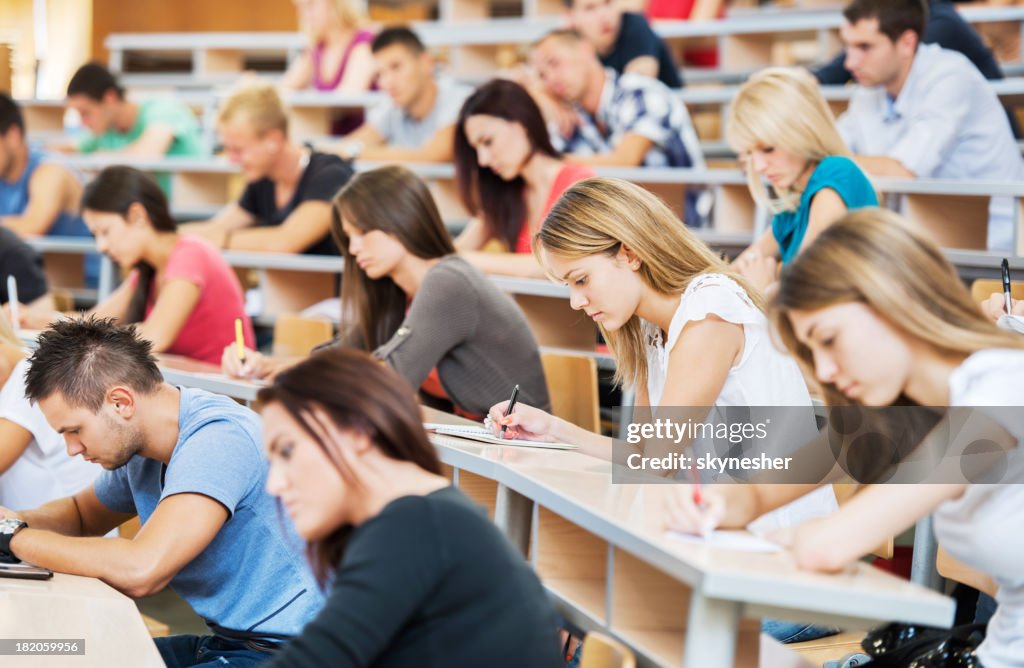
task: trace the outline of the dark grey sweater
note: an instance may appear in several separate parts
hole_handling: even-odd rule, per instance
[[[547,595],[531,569],[480,509],[455,488],[447,487],[424,496],[406,496],[389,503],[377,516],[357,527],[351,535],[325,606],[314,620],[266,664],[267,668],[475,668],[557,668],[564,665],[559,657],[555,615]]]
[[[441,259],[426,275],[402,324],[392,339],[375,350],[375,355],[385,360],[415,387],[420,387],[435,366],[443,387],[451,401],[463,411],[483,415],[495,404],[509,398],[514,385],[520,384],[519,402],[545,410],[551,409],[537,343],[522,313],[514,301],[495,286],[489,279],[460,257],[452,255]]]

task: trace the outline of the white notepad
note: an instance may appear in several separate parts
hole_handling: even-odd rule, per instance
[[[1001,329],[1008,331],[1024,334],[1024,317],[1015,315],[1002,314],[997,322],[997,326]]]
[[[782,550],[780,545],[754,535],[746,531],[732,530],[713,530],[707,536],[703,536],[672,531],[666,532],[671,538],[685,542],[705,545],[712,547],[746,552],[763,553],[778,552]]]
[[[578,445],[554,442],[542,442],[517,439],[505,439],[494,436],[490,430],[478,426],[452,425],[440,423],[424,423],[424,427],[427,431],[442,435],[458,437],[492,444],[501,445],[567,450],[577,449]]]

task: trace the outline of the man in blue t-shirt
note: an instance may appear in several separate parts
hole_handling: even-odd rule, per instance
[[[682,87],[683,83],[679,68],[666,44],[652,29],[648,21],[642,14],[622,11],[617,0],[564,0],[570,25],[593,45],[603,65],[611,68],[620,74],[631,73],[656,78],[670,88],[675,89]]]
[[[26,376],[26,397],[38,403],[49,424],[66,438],[68,453],[101,464],[105,469],[91,486],[73,496],[19,514],[0,507],[0,517],[22,522],[0,522],[0,560],[18,558],[57,571],[101,579],[130,597],[148,596],[170,586],[204,619],[214,635],[161,638],[155,640],[164,660],[171,666],[208,664],[249,666],[270,658],[277,646],[311,620],[323,604],[322,594],[303,558],[301,543],[266,492],[267,463],[261,452],[260,422],[257,414],[225,397],[165,384],[151,352],[151,344],[139,338],[133,328],[117,327],[111,320],[81,319],[60,321],[41,335]],[[133,539],[96,539],[137,515],[143,528]]]

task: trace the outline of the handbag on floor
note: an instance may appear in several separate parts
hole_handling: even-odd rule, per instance
[[[872,668],[984,668],[975,653],[984,638],[985,624],[970,624],[947,629],[898,623],[892,623],[871,629],[860,645],[872,660],[864,666]]]

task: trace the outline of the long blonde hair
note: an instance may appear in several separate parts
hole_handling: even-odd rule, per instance
[[[865,304],[896,329],[942,353],[967,355],[988,348],[1024,348],[1024,338],[998,329],[983,313],[959,278],[955,269],[935,243],[895,213],[871,206],[848,213],[829,227],[782,272],[780,283],[769,310],[773,323],[783,342],[804,368],[808,377],[814,377],[814,361],[810,349],[797,339],[788,315],[791,310],[814,311],[841,303],[858,302]],[[852,403],[831,384],[822,384],[828,405],[839,405]],[[905,396],[899,403],[912,403]]]
[[[356,30],[362,27],[365,22],[365,17],[360,3],[355,0],[327,0],[327,3],[331,6],[343,28],[350,30]],[[320,37],[323,26],[303,25],[299,28],[313,39]],[[301,14],[299,20],[303,24]]]
[[[619,179],[596,177],[579,182],[565,192],[551,210],[534,240],[534,253],[543,264],[540,248],[572,259],[600,254],[615,255],[623,244],[630,248],[641,262],[638,274],[646,285],[660,293],[682,295],[695,277],[709,273],[724,274],[738,283],[759,308],[763,308],[761,296],[688,229],[673,211],[659,198],[637,185]],[[616,382],[641,387],[646,385],[648,374],[644,333],[640,318],[635,314],[617,331],[601,330],[615,355],[617,364]]]
[[[835,119],[814,78],[806,71],[796,68],[773,67],[764,69],[751,76],[738,92],[731,104],[726,129],[726,137],[731,147],[741,154],[756,148],[769,146],[797,154],[812,163],[817,163],[829,156],[849,156],[850,153],[835,124]],[[770,198],[763,183],[751,164],[747,164],[748,185],[754,198],[767,204],[775,212],[796,210],[801,194],[792,190],[777,192],[775,198]]]

